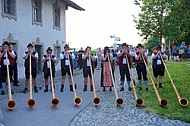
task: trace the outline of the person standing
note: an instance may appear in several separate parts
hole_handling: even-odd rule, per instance
[[[112,75],[113,77],[114,79],[114,67],[113,56],[110,52],[109,47],[105,46],[107,47],[104,47],[104,53],[102,54],[102,58],[103,64],[101,70],[101,87],[103,87],[103,91],[105,91],[105,87],[110,87],[110,91],[112,91],[113,84],[112,79]],[[111,73],[109,64],[110,65],[111,65],[112,74]],[[109,60],[108,58],[109,56]]]
[[[162,77],[164,76],[165,68],[162,60],[161,57],[162,55],[163,60],[166,60],[167,57],[166,56],[162,51],[161,53],[161,47],[159,46],[156,47],[157,51],[158,52],[153,53],[152,56],[152,63],[153,73],[155,78],[154,81],[155,86],[158,81],[159,85],[159,88],[163,88],[162,81]]]
[[[120,74],[120,82],[121,80],[120,84],[121,86],[120,91],[124,91],[124,87],[125,75],[127,79],[128,89],[130,91],[132,90],[130,82],[131,81],[130,76],[128,65],[128,62],[130,67],[132,64],[130,58],[131,60],[132,56],[129,49],[127,44],[125,43],[123,43],[122,46],[122,51],[121,49],[118,55],[118,59],[119,57],[118,62]]]
[[[30,79],[29,76],[30,78],[29,74],[30,76],[30,54],[31,56],[31,71],[32,79],[34,87],[34,92],[37,93],[38,93],[37,86],[37,82],[36,78],[37,72],[37,65],[38,53],[36,51],[35,52],[33,48],[34,46],[30,43],[27,45],[28,51],[25,52],[23,58],[25,60],[24,64],[25,70],[25,78],[26,76],[25,85],[24,93],[28,92],[29,83]]]
[[[75,47],[73,53],[75,57],[73,60],[73,67],[75,70],[78,66],[77,59],[78,61],[78,51],[77,53],[76,49]]]
[[[18,78],[18,74],[17,61],[17,55],[16,51],[13,50],[13,45],[10,45],[10,51],[13,51],[15,55],[13,69],[13,79],[14,77],[13,81],[14,79],[13,84],[15,86],[19,86],[18,82],[19,84]]]
[[[2,77],[2,90],[1,95],[5,95],[6,86],[7,76],[7,64],[8,66],[9,73],[10,81],[9,79],[10,83],[11,93],[14,94],[12,86],[13,86],[13,77],[12,79],[13,72],[13,68],[15,55],[14,52],[13,52],[9,50],[10,46],[8,42],[6,41],[1,45],[3,46],[3,50],[1,51],[0,58],[2,60],[0,60],[2,76],[1,79]],[[7,60],[6,58],[7,56]]]
[[[48,47],[46,51],[47,54],[44,55],[42,61],[44,63],[43,68],[45,83],[45,88],[44,92],[48,92],[49,91],[48,88],[48,78],[50,75],[50,68],[51,66],[52,74],[52,80],[54,83],[55,73],[55,64],[57,61],[56,57],[53,55],[52,56],[52,51],[51,47]],[[50,63],[51,61],[51,65],[50,67]],[[54,87],[55,89],[55,84]],[[50,81],[51,83],[51,80]],[[51,85],[50,86],[51,88]]]
[[[98,50],[96,54],[97,58],[97,70],[100,70],[101,66],[102,58],[102,53],[101,48],[98,48]]]
[[[135,58],[136,60],[136,68],[138,77],[139,85],[139,90],[142,90],[142,80],[141,80],[143,76],[143,78],[145,87],[148,92],[148,83],[147,74],[145,62],[147,62],[147,54],[145,50],[143,48],[142,44],[138,44],[137,46],[137,50]],[[143,59],[144,57],[144,61]]]
[[[83,91],[87,91],[88,78],[89,76],[90,81],[90,85],[91,91],[93,91],[93,87],[92,82],[93,84],[92,80],[93,82],[92,78],[91,71],[90,67],[92,67],[92,74],[94,74],[94,63],[95,59],[92,55],[90,51],[91,51],[91,47],[87,46],[85,51],[86,51],[83,55],[82,57],[84,61],[83,66],[83,71],[84,83],[84,87]]]
[[[73,65],[72,61],[75,57],[74,54],[69,51],[69,46],[66,44],[65,43],[64,50],[64,51],[60,53],[61,65],[61,76],[62,74],[61,87],[60,92],[63,92],[64,88],[65,78],[66,80],[66,74],[68,74],[69,83],[70,87],[70,91],[73,91],[73,87],[71,79],[71,74],[73,75]],[[72,73],[70,73],[69,64],[70,62],[71,71]]]
[[[2,76],[1,63],[0,66],[0,88],[2,88]],[[2,45],[1,47],[0,45],[0,56],[1,54],[1,53],[3,49]],[[0,60],[1,60],[1,59],[0,58]]]
[[[79,64],[79,69],[82,69],[83,64],[83,60],[82,57],[85,51],[84,51],[82,47],[81,48],[78,52],[78,64],[79,62],[78,66]]]

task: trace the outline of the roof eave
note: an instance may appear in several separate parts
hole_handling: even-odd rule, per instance
[[[68,10],[68,6],[69,6],[77,10],[84,11],[86,10],[84,9],[72,1],[70,0],[59,0],[62,2],[66,5],[66,10]]]

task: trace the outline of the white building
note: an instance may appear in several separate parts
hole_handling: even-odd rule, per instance
[[[59,58],[59,54],[63,49],[64,45],[66,41],[66,24],[65,20],[66,16],[66,9],[67,11],[69,6],[77,10],[84,11],[84,9],[75,3],[70,0],[1,0],[0,5],[1,16],[0,17],[0,45],[6,40],[14,45],[14,49],[18,55],[18,60],[17,58],[18,66],[18,70],[19,78],[24,78],[24,64],[23,55],[26,50],[27,52],[27,47],[28,43],[32,43],[39,55],[38,66],[38,73],[41,74],[42,64],[41,60],[43,55],[48,47],[52,47],[54,55]],[[56,66],[57,71],[60,67],[59,62]]]

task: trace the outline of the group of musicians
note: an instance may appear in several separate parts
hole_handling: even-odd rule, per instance
[[[131,81],[130,69],[132,62],[133,56],[131,55],[131,51],[126,43],[122,43],[122,49],[118,53],[118,62],[120,74],[120,87],[121,85],[120,91],[124,91],[125,86],[125,76],[127,81],[128,89],[130,91],[132,90]],[[7,72],[7,65],[9,69],[10,83],[11,89],[12,89],[13,81],[12,77],[13,75],[13,68],[14,60],[15,56],[16,56],[14,52],[10,50],[10,45],[6,40],[2,45],[2,49],[0,53],[1,76],[2,78],[2,90],[1,95],[5,95],[6,91]],[[34,50],[33,46],[30,42],[27,46],[28,50],[24,54],[23,58],[25,61],[24,65],[25,69],[25,79],[26,77],[24,93],[28,93],[30,75],[32,75],[32,83],[34,86],[34,93],[38,93],[36,77],[37,71],[37,65],[36,61],[38,58],[38,53]],[[114,73],[114,62],[112,53],[110,51],[109,47],[106,46],[101,56],[102,60],[101,71],[101,78],[100,82],[102,87],[104,92],[107,86],[108,87],[112,92]],[[64,92],[64,87],[66,76],[67,74],[69,82],[70,91],[73,91],[73,84],[71,79],[71,73],[73,76],[73,64],[72,62],[75,57],[73,53],[69,51],[69,46],[65,43],[64,51],[60,53],[61,65],[61,77],[62,75],[61,83],[60,92]],[[147,53],[144,49],[143,44],[137,44],[135,52],[135,61],[138,78],[139,90],[142,90],[142,77],[144,82],[145,88],[148,92],[148,84],[146,63],[147,61]],[[93,91],[92,78],[92,74],[94,74],[94,65],[95,57],[91,53],[91,47],[87,46],[84,53],[82,55],[82,64],[84,81],[84,85],[83,92],[88,90],[87,86],[90,79],[90,90]],[[157,45],[156,50],[152,55],[152,62],[153,74],[155,78],[154,82],[155,86],[158,80],[160,89],[163,87],[162,82],[162,76],[164,76],[164,66],[161,56],[165,61],[166,57],[161,51],[161,47]],[[49,91],[48,79],[50,76],[50,66],[52,70],[52,77],[55,78],[55,64],[57,61],[56,57],[52,53],[51,47],[47,47],[46,53],[43,57],[42,62],[44,63],[43,68],[45,84],[45,88],[44,93]],[[14,92],[11,90],[12,95]],[[76,83],[74,87],[76,88]],[[31,65],[31,70],[30,68]]]

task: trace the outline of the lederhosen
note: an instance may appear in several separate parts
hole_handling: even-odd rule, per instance
[[[31,70],[32,74],[32,78],[36,78],[37,70],[37,63],[36,59],[34,59],[31,55],[31,66],[32,66]],[[24,67],[25,65],[25,73],[26,79],[29,79],[30,70],[29,72],[30,61],[28,60],[30,60],[29,55],[27,59],[25,59]],[[34,55],[38,52],[33,51],[32,55],[33,54]],[[28,52],[28,51],[24,53],[26,54],[30,53]]]
[[[152,63],[153,73],[156,78],[158,75],[164,76],[165,67],[164,66],[163,61],[162,61],[160,56],[157,56],[153,61]],[[157,53],[158,52],[154,53],[156,56]],[[163,53],[162,54],[163,56]]]
[[[88,63],[89,61],[89,57],[86,57],[86,59],[83,59],[83,77],[87,77],[90,76],[91,78],[91,74],[90,65],[89,63],[87,65],[87,61]],[[92,72],[94,75],[94,63],[92,59],[91,58]],[[84,55],[86,54],[85,52]]]
[[[73,75],[73,67],[72,58],[69,54],[68,56],[69,56],[69,60],[68,62],[68,57],[67,56],[64,56],[64,52],[60,52],[63,54],[63,59],[61,59],[61,70],[62,76],[65,76],[67,72],[70,77],[71,73],[70,75],[69,65],[69,61],[70,61],[71,69]],[[71,51],[70,54],[72,54]]]
[[[4,54],[1,59],[1,73],[2,83],[5,83],[7,78],[7,65],[4,63],[8,63],[6,62],[6,58],[5,54]],[[10,56],[7,52],[8,56],[9,57],[7,57],[9,61],[9,66],[8,64],[9,70],[10,83],[11,82],[13,82],[13,77],[12,79],[13,71],[14,58],[10,57]],[[0,52],[3,53],[3,52],[4,51]]]
[[[121,54],[123,55],[119,57],[119,62],[118,63],[119,67],[120,75],[121,76],[120,81],[124,81],[125,79],[125,74],[128,82],[129,81],[132,79],[130,79],[130,75],[127,61],[128,58],[129,65],[131,65],[131,61],[129,57],[127,56],[124,55],[126,54]],[[126,61],[126,63],[123,63],[124,58]]]
[[[55,64],[51,58],[51,66],[48,64],[50,63],[49,59],[45,61],[44,64],[43,69],[44,75],[44,79],[48,79],[48,76],[50,76],[50,66],[52,70],[52,77],[55,78]],[[52,56],[53,60],[55,57],[53,54]],[[48,57],[46,56],[48,55],[44,55],[44,58]]]
[[[145,63],[144,63],[142,55],[138,54],[140,55],[139,60],[136,60],[136,66],[137,64],[136,68],[138,77],[138,80],[141,80],[143,75],[143,80],[147,80],[147,73]],[[137,51],[136,54],[138,53]],[[146,58],[145,61],[146,63]],[[145,58],[145,57],[144,56],[144,58]]]

